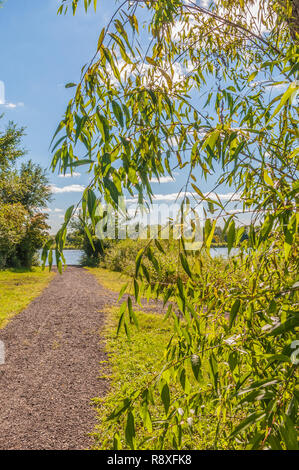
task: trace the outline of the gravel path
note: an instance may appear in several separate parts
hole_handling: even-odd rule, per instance
[[[87,434],[93,431],[96,420],[95,412],[90,403],[91,398],[104,396],[108,387],[108,382],[98,377],[100,367],[99,362],[106,359],[103,345],[100,341],[100,335],[105,321],[104,310],[106,305],[110,306],[116,302],[118,296],[100,286],[94,276],[82,268],[68,267],[63,276],[57,275],[43,293],[30,304],[28,308],[14,318],[0,333],[0,339],[4,342],[6,350],[6,363],[0,366],[0,449],[87,449],[93,440]]]

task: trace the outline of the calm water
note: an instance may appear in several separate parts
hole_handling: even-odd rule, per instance
[[[67,265],[80,265],[81,263],[81,258],[84,253],[82,250],[65,250],[64,253]],[[225,258],[229,257],[228,256],[227,248],[225,247],[218,247],[216,248],[212,248],[210,249],[210,253],[212,257],[221,256]],[[236,254],[237,253],[237,249],[232,249],[230,254],[231,256]],[[53,252],[53,266],[57,265],[56,264],[55,256],[55,252]],[[45,264],[48,265],[48,263]]]
[[[210,250],[210,253],[212,257],[221,256],[224,258],[228,258],[228,252],[227,247],[219,247],[215,248],[211,248]],[[233,248],[230,253],[230,256],[236,255],[238,253],[238,249],[234,248]]]
[[[64,253],[64,255],[66,262],[67,265],[80,265],[81,258],[84,252],[80,250],[65,250]],[[54,250],[53,252],[53,266],[55,266],[56,265],[55,252]],[[48,265],[48,263],[45,264]]]

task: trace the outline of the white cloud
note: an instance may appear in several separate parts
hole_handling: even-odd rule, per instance
[[[212,192],[213,193],[204,193],[204,196],[215,200],[219,199],[223,201],[236,201],[240,200],[240,196],[238,193],[234,193],[220,194]],[[181,193],[178,198],[178,193],[172,193],[168,194],[164,194],[166,195],[158,194],[154,196],[155,201],[173,201],[177,200],[182,199],[185,195],[185,193]],[[186,196],[189,197],[193,196],[198,198],[197,194],[192,192],[188,192],[187,191]]]
[[[120,56],[116,61],[117,68],[119,72],[122,81],[127,81],[129,77],[138,77],[142,82],[144,86],[150,89],[153,89],[157,86],[162,86],[169,87],[169,83],[165,77],[165,73],[168,75],[173,86],[183,80],[185,75],[185,71],[180,63],[177,62],[173,64],[171,70],[166,62],[162,66],[164,70],[164,75],[160,69],[148,63],[139,64],[132,59],[132,64],[127,64]],[[119,84],[117,79],[116,79],[110,66],[106,70],[112,83],[116,86]]]
[[[240,194],[238,193],[233,193],[231,192],[226,194],[210,193],[205,193],[206,198],[207,196],[211,199],[216,199],[218,198],[223,201],[230,201],[228,200],[235,201],[239,201],[240,199]]]
[[[186,196],[190,198],[190,197],[194,197],[198,199],[197,193],[192,192],[180,193],[180,195],[176,192],[177,193],[159,194],[154,194],[154,202],[158,201],[162,201],[169,202],[179,200]],[[205,197],[207,197],[212,200],[233,201],[240,201],[240,194],[231,192],[224,194],[212,192],[210,193],[203,193]],[[128,199],[126,201],[131,203],[138,202],[138,198],[136,195],[134,198]]]
[[[51,192],[55,194],[67,193],[74,192],[83,192],[85,188],[84,186],[76,184],[72,184],[74,185],[70,185],[62,187],[58,187],[55,185],[51,185],[50,188]]]
[[[58,213],[63,212],[63,209],[57,208],[56,207],[53,211],[54,213]]]
[[[256,0],[249,5],[248,4],[245,12],[236,7],[234,8],[231,7],[223,9],[220,5],[218,11],[219,16],[233,21],[242,23],[255,34],[264,34],[272,28],[270,16],[268,13],[268,4],[267,0]],[[190,14],[187,21],[177,21],[172,28],[172,40],[182,40],[187,31],[187,33],[195,27],[197,23]],[[201,0],[199,6],[208,10],[212,0]],[[190,3],[197,4],[196,0],[186,1],[185,4]],[[217,5],[217,0],[214,0],[213,4]],[[220,20],[218,24],[223,24]],[[183,41],[187,41],[185,37]]]
[[[18,107],[23,107],[24,105],[24,103],[22,102],[16,103],[6,102],[4,103],[0,103],[0,105],[2,105],[7,108],[10,109],[14,109]]]
[[[158,194],[154,195],[154,200],[157,201],[175,201],[176,199],[180,199],[184,197],[184,194],[180,194],[179,198],[178,195],[178,193],[171,193],[169,194],[164,194],[166,195],[160,194]],[[189,193],[187,193],[187,197],[189,194],[189,196],[193,194]]]
[[[165,183],[174,182],[175,180],[175,179],[169,176],[164,176],[160,177],[160,179],[156,178],[153,178],[149,181],[152,183]]]
[[[59,174],[58,177],[60,178],[64,178],[79,177],[81,176],[81,173],[77,172],[74,172],[72,173]]]
[[[242,14],[242,20],[246,23],[248,29],[257,34],[263,34],[271,29],[271,25],[266,23],[269,19],[268,8],[268,4],[267,0],[256,0],[251,4],[247,6],[247,10],[244,15],[244,11],[241,13],[240,9],[235,10],[231,9],[232,14],[232,21],[237,20],[240,13]],[[219,14],[222,15],[224,10],[220,8]]]

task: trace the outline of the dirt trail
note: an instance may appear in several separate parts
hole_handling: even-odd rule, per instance
[[[105,321],[104,310],[106,305],[110,306],[116,303],[117,295],[100,286],[94,276],[82,268],[68,267],[63,276],[57,275],[41,295],[30,304],[28,308],[14,318],[0,333],[0,340],[4,341],[6,352],[6,363],[0,366],[0,449],[87,449],[93,440],[87,434],[93,430],[96,420],[95,412],[89,402],[92,397],[105,395],[108,387],[107,381],[98,378],[100,361],[106,359],[103,345],[99,339]]]

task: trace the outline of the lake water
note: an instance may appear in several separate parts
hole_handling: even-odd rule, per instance
[[[224,258],[228,258],[228,251],[227,247],[218,247],[216,248],[212,248],[210,249],[210,253],[213,258],[217,256],[221,256]],[[233,248],[230,253],[230,256],[233,256],[237,254],[239,249]]]
[[[84,253],[82,250],[65,250],[64,253],[67,265],[80,265],[81,263],[81,258]],[[218,247],[216,248],[212,248],[210,249],[210,253],[212,257],[221,256],[224,258],[228,258],[228,254],[227,249],[226,247]],[[232,249],[230,254],[231,256],[236,254],[237,253],[237,249]],[[53,266],[57,265],[56,264],[55,256],[55,252],[53,252]],[[46,263],[46,266],[48,266],[48,263]]]
[[[64,255],[66,262],[67,265],[80,265],[81,263],[81,258],[84,253],[82,250],[65,250],[64,253]],[[54,250],[53,252],[53,266],[55,266],[56,265],[55,252]],[[47,261],[46,266],[48,266],[48,262]]]

